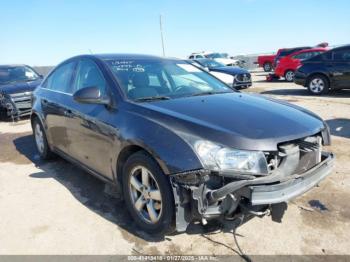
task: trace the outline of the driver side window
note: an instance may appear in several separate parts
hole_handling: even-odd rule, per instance
[[[100,90],[102,96],[106,94],[107,84],[107,83],[102,73],[96,64],[92,60],[88,59],[82,59],[78,64],[75,82],[74,89],[73,91],[75,92],[83,88],[90,87],[98,87]]]

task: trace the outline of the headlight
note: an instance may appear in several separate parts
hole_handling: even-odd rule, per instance
[[[207,141],[200,140],[195,143],[194,147],[197,153],[205,167],[217,171],[231,171],[243,174],[245,173],[249,174],[264,175],[268,175],[268,168],[265,156],[263,152],[259,151],[254,151],[238,150],[221,146],[211,142]]]

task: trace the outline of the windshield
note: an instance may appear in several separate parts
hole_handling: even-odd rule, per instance
[[[28,67],[24,66],[13,66],[9,67],[0,67],[0,84],[6,84],[18,82],[29,81],[33,81],[39,78],[39,76],[35,71]]]
[[[221,63],[214,60],[209,59],[207,60],[198,60],[198,64],[199,63],[206,67],[211,68],[225,67],[225,65]]]
[[[120,85],[127,97],[132,100],[145,100],[145,98],[156,99],[169,99],[190,96],[230,92],[234,92],[232,89],[206,72],[201,70],[194,66],[183,61],[171,60],[112,60],[105,60],[107,64],[111,69],[119,81]]]
[[[206,57],[211,59],[220,58],[228,58],[228,54],[226,53],[210,53],[212,54],[207,54]]]

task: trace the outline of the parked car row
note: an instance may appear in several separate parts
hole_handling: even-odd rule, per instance
[[[324,42],[325,43],[321,43],[314,47],[309,46],[305,46],[289,48],[282,48],[278,49],[277,53],[273,55],[264,55],[258,56],[257,61],[255,64],[258,64],[258,66],[263,68],[265,72],[270,72],[274,70],[278,64],[281,58],[302,50],[316,48],[326,48],[329,44]]]

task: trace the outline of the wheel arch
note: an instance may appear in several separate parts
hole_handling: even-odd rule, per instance
[[[151,150],[146,146],[138,143],[132,143],[134,144],[129,144],[124,147],[119,153],[117,157],[116,166],[116,171],[115,178],[118,183],[121,183],[122,177],[122,173],[124,165],[129,157],[134,154],[140,151],[143,151],[148,154],[151,158],[155,160],[155,161],[163,172],[165,174],[169,174],[169,170],[167,166],[155,152]]]

